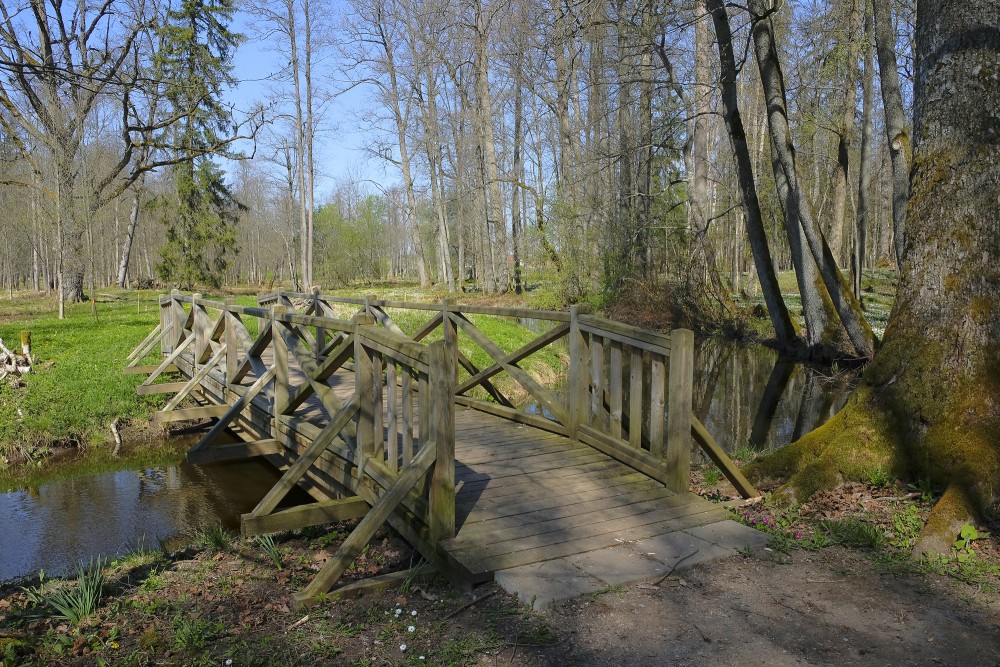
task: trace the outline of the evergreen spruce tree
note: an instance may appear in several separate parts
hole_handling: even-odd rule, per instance
[[[164,94],[173,114],[181,116],[175,144],[183,160],[174,167],[177,200],[174,212],[166,217],[167,239],[158,269],[162,278],[190,289],[196,282],[205,282],[217,287],[230,264],[228,257],[236,252],[234,228],[238,206],[225,184],[222,171],[209,157],[220,144],[220,139],[232,126],[231,115],[221,101],[222,87],[233,84],[232,56],[242,37],[228,29],[234,10],[231,0],[183,0],[169,11],[163,28],[163,48],[156,59],[165,88]]]

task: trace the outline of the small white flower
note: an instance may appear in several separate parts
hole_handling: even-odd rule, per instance
[[[412,610],[411,612],[411,616],[415,617],[417,616],[417,612],[416,610]]]
[[[233,660],[230,658],[225,661],[225,665],[226,667],[230,667],[233,663]]]
[[[409,626],[408,627],[408,632],[412,633],[415,632],[415,626],[411,625]]]
[[[400,645],[400,650],[401,652],[405,652],[407,648],[407,646],[405,643]]]
[[[419,660],[423,661],[424,659],[425,661],[425,656],[421,655],[420,657],[419,655]]]

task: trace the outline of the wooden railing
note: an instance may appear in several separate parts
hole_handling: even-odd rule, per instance
[[[130,370],[150,373],[139,393],[174,393],[157,417],[162,420],[215,418],[215,424],[189,453],[189,461],[203,463],[260,455],[295,455],[279,482],[242,522],[245,534],[269,532],[351,518],[365,518],[331,562],[301,594],[306,597],[328,589],[382,523],[388,521],[430,560],[436,559],[439,542],[455,535],[455,405],[462,405],[573,438],[603,452],[681,493],[688,489],[692,435],[745,496],[757,494],[692,414],[693,334],[679,329],[666,336],[591,315],[586,307],[576,305],[567,312],[457,305],[451,301],[429,304],[281,292],[261,298],[258,308],[174,293],[160,300],[160,324],[130,355]],[[484,332],[478,317],[525,318],[547,322],[548,329],[517,348],[505,350]],[[279,511],[277,506],[294,486],[315,475],[325,475],[352,495]],[[533,376],[525,361],[558,344],[557,354],[568,359],[568,382],[560,391]],[[354,373],[349,398],[331,385],[340,370]],[[217,441],[224,429],[240,429],[244,443],[222,444]],[[181,367],[190,378],[181,382],[157,382],[167,371]],[[161,360],[155,367],[140,364],[159,343]],[[409,336],[392,317],[408,311]],[[413,487],[431,471],[431,482],[419,492]],[[179,407],[187,396],[202,404],[195,407]],[[526,400],[516,402],[510,388],[517,387]],[[206,399],[205,388],[211,389],[221,406]],[[408,519],[401,522],[395,511],[404,506]],[[485,357],[489,362],[481,368],[472,359]],[[414,326],[412,312],[422,315]]]
[[[391,315],[394,309],[428,314],[410,339],[418,342],[440,329],[445,339],[466,339],[488,355],[491,364],[481,369],[458,348],[456,360],[463,376],[457,380],[455,403],[580,440],[679,491],[688,489],[692,433],[697,429],[691,410],[693,374],[693,333],[679,329],[667,336],[594,316],[583,306],[574,306],[568,312],[458,305],[448,301],[432,304],[312,294],[279,292],[261,298],[261,303],[332,313],[344,311],[368,315],[386,329],[400,335],[406,335]],[[528,319],[550,323],[551,328],[515,350],[505,351],[487,336],[470,316]],[[568,384],[562,392],[544,385],[522,366],[534,354],[568,341]],[[517,406],[496,380],[502,374],[510,385],[517,385],[528,400]]]

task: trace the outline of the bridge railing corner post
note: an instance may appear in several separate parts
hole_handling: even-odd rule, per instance
[[[589,306],[582,304],[575,304],[570,307],[569,351],[570,355],[569,386],[567,401],[569,421],[566,425],[572,436],[577,438],[577,433],[580,426],[589,423],[588,407],[590,403],[589,396],[589,347],[586,333],[581,330],[579,317],[590,312]]]
[[[693,396],[694,336],[692,331],[685,329],[675,329],[671,333],[668,379],[667,408],[667,439],[664,460],[664,467],[671,481],[669,485],[675,492],[688,491],[690,476],[690,460]]]
[[[455,409],[454,396],[456,381],[456,360],[454,340],[434,342],[429,348],[429,369],[428,376],[430,385],[429,408],[429,443],[436,448],[429,500],[429,526],[431,541],[436,545],[443,540],[453,538],[456,533],[455,486]]]

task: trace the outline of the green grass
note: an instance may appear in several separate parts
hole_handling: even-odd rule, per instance
[[[23,378],[23,386],[15,387],[0,381],[0,455],[8,458],[56,443],[99,444],[112,439],[108,426],[116,417],[144,419],[158,398],[137,397],[135,388],[144,378],[120,372],[129,353],[152,329],[159,320],[155,292],[147,292],[137,308],[135,293],[117,291],[98,304],[98,320],[93,319],[90,304],[67,305],[65,320],[58,320],[54,299],[24,297],[4,303],[4,315],[0,320],[0,338],[18,342],[20,330],[30,330],[32,334],[32,352],[36,360],[35,369]]]

